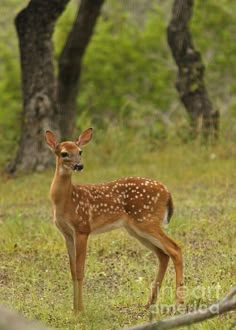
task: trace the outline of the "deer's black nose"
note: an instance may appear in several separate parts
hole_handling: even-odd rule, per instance
[[[82,171],[84,167],[82,163],[78,163],[74,165],[74,170],[77,171]]]

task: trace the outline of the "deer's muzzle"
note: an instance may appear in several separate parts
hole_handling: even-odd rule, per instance
[[[76,163],[74,166],[73,170],[76,171],[82,171],[84,167],[82,163]]]

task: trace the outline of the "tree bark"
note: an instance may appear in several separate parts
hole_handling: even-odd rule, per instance
[[[60,117],[60,126],[62,137],[65,139],[72,136],[75,127],[76,107],[76,100],[78,93],[79,82],[81,70],[81,66],[83,55],[91,37],[104,0],[81,0],[81,1],[76,19],[69,35],[64,48],[59,59],[59,66],[58,87],[57,91]]]
[[[51,129],[60,137],[58,107],[56,96],[56,83],[54,75],[53,58],[53,48],[51,39],[55,23],[57,19],[63,11],[69,0],[31,0],[27,7],[20,12],[16,17],[15,24],[18,35],[20,52],[22,77],[23,111],[21,130],[21,137],[17,155],[15,159],[8,167],[8,171],[13,172],[17,170],[42,170],[52,162],[52,158],[49,151],[45,146],[44,139],[44,133],[46,129]]]
[[[194,47],[191,34],[189,29],[189,25],[192,15],[194,0],[175,0],[172,11],[172,16],[167,30],[168,42],[173,56],[178,68],[178,75],[176,85],[180,98],[186,109],[190,117],[191,129],[194,138],[197,136],[200,130],[202,131],[204,137],[208,139],[212,134],[215,140],[218,136],[219,118],[219,112],[214,110],[206,89],[204,79],[204,74],[205,68],[202,62],[201,55]]]

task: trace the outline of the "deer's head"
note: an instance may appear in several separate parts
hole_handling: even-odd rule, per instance
[[[82,152],[81,147],[87,144],[91,140],[92,136],[92,128],[88,128],[80,134],[80,136],[74,141],[69,141],[58,143],[56,138],[54,134],[50,131],[46,131],[45,136],[46,142],[49,147],[54,153],[56,155],[58,164],[60,169],[65,172],[71,172],[72,170],[79,171],[83,170],[83,165],[81,162],[81,158]]]

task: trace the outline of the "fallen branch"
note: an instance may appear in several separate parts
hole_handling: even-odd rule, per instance
[[[132,327],[125,329],[128,330],[155,330],[170,329],[177,328],[183,326],[187,326],[207,320],[228,312],[236,310],[236,300],[233,298],[236,294],[236,287],[233,287],[224,298],[217,303],[213,304],[206,309],[197,311],[183,315],[167,318],[159,321]]]
[[[26,319],[21,315],[2,306],[0,306],[0,330],[49,330],[49,328],[45,327],[39,323],[35,321],[31,321]]]

